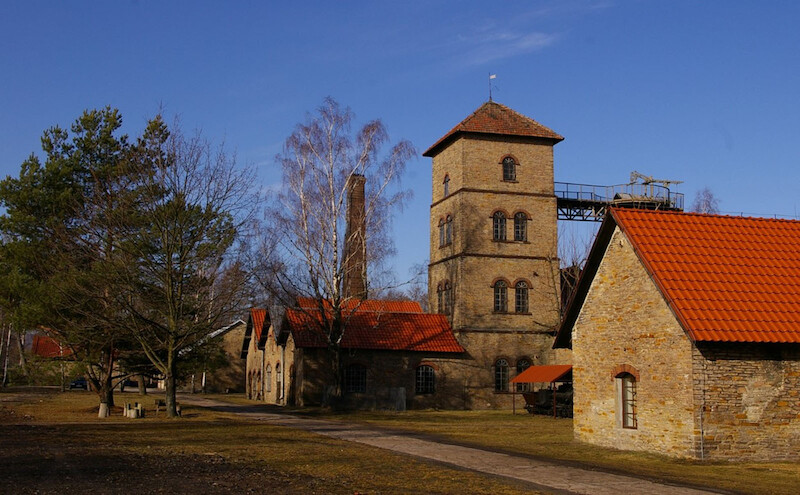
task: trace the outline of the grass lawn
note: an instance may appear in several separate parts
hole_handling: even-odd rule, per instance
[[[84,392],[28,391],[23,393],[4,391],[0,396],[0,449],[3,459],[3,474],[0,478],[0,493],[244,493],[441,493],[491,493],[506,494],[531,493],[526,485],[501,478],[486,476],[301,431],[269,425],[189,406],[184,406],[182,419],[155,418],[151,416],[138,420],[123,418],[119,406],[111,418],[97,419],[97,396]],[[142,399],[135,393],[116,394],[116,404],[139,401],[151,408],[155,394]]]
[[[772,463],[710,462],[676,459],[663,456],[597,447],[573,441],[572,420],[530,415],[524,412],[514,415],[509,411],[409,411],[401,413],[381,412],[361,412],[326,414],[326,419],[336,419],[380,426],[393,429],[417,432],[461,444],[485,447],[491,449],[520,453],[544,459],[550,459],[650,478],[745,493],[796,494],[800,491],[800,466],[796,463]]]

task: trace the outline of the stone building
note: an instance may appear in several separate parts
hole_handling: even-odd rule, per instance
[[[246,329],[245,321],[238,320],[209,334],[203,343],[210,342],[219,346],[219,351],[224,355],[225,361],[224,365],[214,367],[213,370],[207,370],[201,365],[200,369],[190,377],[189,384],[193,391],[199,389],[208,393],[240,393],[245,391],[245,364],[240,358],[241,345]]]
[[[616,209],[606,216],[556,338],[556,347],[572,349],[574,390],[574,433],[578,440],[621,449],[652,451],[676,456],[711,459],[782,460],[800,458],[800,242],[800,221]]]
[[[447,316],[459,341],[468,353],[467,360],[442,363],[442,371],[460,379],[466,400],[462,407],[492,407],[510,405],[509,379],[529,366],[563,361],[551,350],[553,335],[560,318],[560,276],[557,246],[557,214],[554,190],[553,148],[563,137],[537,122],[493,101],[481,106],[422,154],[432,158],[433,186],[430,223],[429,308]]]
[[[450,391],[450,385],[445,377],[437,374],[437,359],[463,355],[463,349],[456,340],[445,317],[423,313],[418,303],[408,301],[356,300],[347,309],[347,326],[341,345],[342,386],[344,406],[364,408],[383,408],[401,410],[408,408],[444,407]],[[326,403],[335,381],[332,375],[331,356],[321,329],[319,313],[314,300],[298,297],[297,307],[271,311],[251,310],[244,350],[248,368],[248,398],[264,401],[271,404],[316,405]]]

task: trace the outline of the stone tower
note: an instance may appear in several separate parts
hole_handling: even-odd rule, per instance
[[[496,392],[503,392],[502,380],[515,376],[518,367],[534,364],[550,364],[555,360],[551,349],[553,332],[559,320],[560,286],[557,246],[557,212],[554,191],[553,146],[564,137],[501,104],[489,100],[430,147],[423,155],[432,158],[433,188],[430,222],[429,306],[432,312],[447,313],[460,342],[485,373],[472,378],[474,387],[494,387]],[[487,404],[501,402],[495,394],[487,399]]]

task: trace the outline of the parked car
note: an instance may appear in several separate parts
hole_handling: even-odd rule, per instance
[[[81,389],[88,390],[88,383],[85,377],[78,377],[70,382],[69,388],[70,390],[75,389]]]

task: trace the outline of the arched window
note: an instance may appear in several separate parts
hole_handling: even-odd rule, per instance
[[[344,393],[366,393],[366,374],[367,372],[366,367],[360,364],[351,364],[344,369]]]
[[[528,296],[528,283],[524,281],[520,281],[515,284],[515,313],[529,313]]]
[[[449,175],[445,175],[444,177],[443,184],[443,197],[447,197],[449,194],[449,186],[450,180]]]
[[[495,282],[494,287],[494,312],[504,313],[507,312],[507,284],[504,280],[499,280]]]
[[[283,396],[282,384],[281,365],[280,363],[276,363],[275,372],[276,375],[275,379],[276,387],[276,391],[278,399],[282,398]]]
[[[498,211],[493,214],[493,239],[496,241],[506,241],[506,218],[504,212]]]
[[[514,241],[527,241],[527,224],[528,218],[526,213],[519,212],[514,215]]]
[[[445,244],[449,244],[452,243],[453,233],[453,218],[451,215],[447,215],[445,222]]]
[[[437,286],[437,310],[440,314],[444,314],[444,301],[443,303],[444,295],[444,290],[443,285],[444,284],[440,283]]]
[[[516,376],[520,375],[524,371],[531,366],[529,359],[522,358],[518,360],[516,366]],[[516,383],[516,392],[529,392],[531,383]]]
[[[435,393],[435,372],[432,366],[422,365],[416,368],[415,379],[415,394],[430,394]]]
[[[265,373],[265,378],[266,378],[265,382],[266,386],[266,392],[271,392],[272,390],[272,369],[271,365],[267,365]]]
[[[504,158],[502,163],[503,171],[503,181],[516,181],[516,163],[514,159],[510,157]]]
[[[498,359],[495,363],[494,367],[495,383],[495,392],[508,392],[509,374],[509,367],[508,363],[506,359]]]
[[[445,281],[443,287],[443,305],[444,309],[443,313],[448,315],[452,313],[452,305],[453,301],[452,290],[451,284],[447,281]]]
[[[440,247],[445,245],[445,221],[441,218],[438,225],[439,229],[439,245]]]
[[[637,395],[636,378],[630,373],[624,372],[616,376],[617,385],[621,407],[621,422],[623,428],[637,429],[637,420],[636,401]]]

